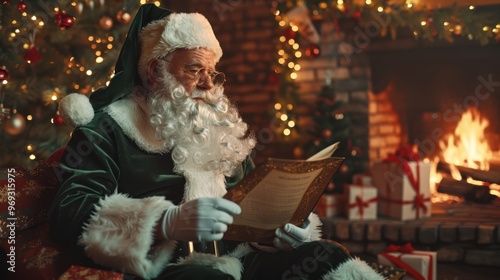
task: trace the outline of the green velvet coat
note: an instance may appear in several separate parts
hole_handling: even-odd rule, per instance
[[[134,141],[124,134],[122,129],[113,118],[104,112],[98,112],[91,122],[75,129],[65,151],[60,167],[57,171],[60,182],[59,190],[54,201],[50,216],[51,227],[54,237],[73,248],[77,243],[77,239],[82,233],[84,224],[88,221],[99,200],[116,193],[122,193],[134,198],[141,198],[153,196],[161,196],[177,205],[181,201],[184,191],[185,180],[182,176],[173,172],[174,165],[170,153],[152,153],[142,150]],[[227,186],[231,187],[255,167],[253,163],[249,157],[240,167],[231,178],[227,178]]]

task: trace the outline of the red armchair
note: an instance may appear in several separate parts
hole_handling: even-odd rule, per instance
[[[61,149],[56,152],[45,162],[33,169],[11,168],[0,174],[0,242],[2,257],[7,259],[2,262],[2,272],[1,279],[34,279],[47,280],[58,279],[70,266],[75,264],[69,254],[65,253],[63,249],[50,239],[47,217],[52,200],[57,190],[57,175],[56,170],[65,149]]]

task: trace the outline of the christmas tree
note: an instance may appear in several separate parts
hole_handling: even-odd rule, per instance
[[[363,171],[360,148],[356,144],[351,135],[351,127],[352,123],[348,115],[344,113],[344,102],[336,98],[335,87],[330,72],[328,72],[325,84],[319,94],[316,103],[316,110],[314,115],[312,128],[307,132],[311,138],[305,146],[305,153],[310,156],[336,142],[339,142],[339,147],[333,155],[337,157],[344,157],[345,159],[339,171],[333,178],[333,184],[326,190],[329,192],[336,192],[341,193],[343,190],[343,185],[352,181],[352,175]]]
[[[127,33],[132,16],[145,1],[131,0],[93,0],[67,1],[47,0],[43,1],[5,0],[1,3],[0,18],[0,126],[0,167],[18,167],[31,168],[65,145],[69,138],[72,128],[64,124],[58,113],[58,103],[65,95],[76,92],[88,95],[96,88],[105,85],[112,75],[121,45]]]

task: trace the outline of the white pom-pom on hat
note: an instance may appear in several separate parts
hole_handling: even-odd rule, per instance
[[[68,95],[61,100],[59,104],[59,113],[63,120],[65,124],[75,127],[87,124],[94,118],[94,110],[90,102],[88,97],[82,94],[77,93],[73,93]]]

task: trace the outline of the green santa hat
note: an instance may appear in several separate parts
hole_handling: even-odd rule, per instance
[[[123,45],[115,67],[115,73],[108,86],[97,89],[88,98],[84,95],[75,93],[69,95],[62,99],[59,105],[59,113],[66,124],[73,126],[85,125],[93,119],[95,112],[128,95],[135,86],[143,84],[141,79],[146,73],[148,63],[152,60],[164,57],[175,50],[181,48],[187,49],[206,48],[212,50],[216,55],[217,62],[222,55],[222,50],[208,20],[202,15],[198,13],[175,13],[152,4],[146,4],[141,6],[132,22],[126,39]]]

